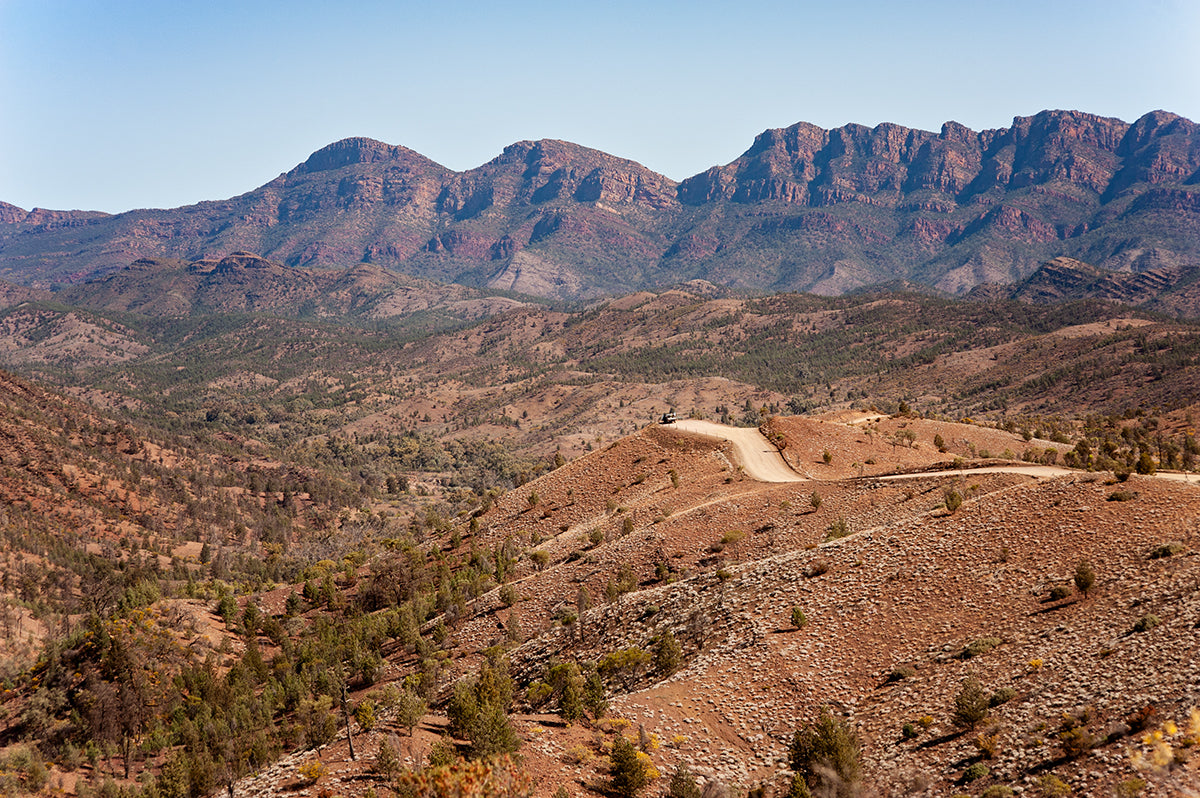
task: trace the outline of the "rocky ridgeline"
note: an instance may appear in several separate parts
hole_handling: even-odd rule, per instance
[[[410,150],[359,137],[335,142],[268,184],[238,197],[184,208],[121,213],[26,211],[0,203],[0,279],[46,287],[113,271],[140,257],[203,258],[245,249],[289,265],[344,269],[365,261],[428,279],[575,299],[663,286],[694,279],[754,290],[805,290],[829,294],[901,279],[959,294],[983,283],[1017,283],[1049,258],[1065,254],[1122,273],[1195,267],[1199,195],[1195,189],[1200,157],[1196,124],[1168,112],[1152,112],[1133,123],[1074,111],[1044,111],[1000,129],[975,132],[949,121],[937,133],[888,124],[822,129],[806,123],[762,133],[741,157],[677,183],[634,162],[562,141],[517,142],[478,168],[456,173]]]

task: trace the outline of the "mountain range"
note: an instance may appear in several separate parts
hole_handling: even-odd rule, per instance
[[[1166,270],[1187,283],[1200,261],[1200,137],[1195,122],[1159,110],[1131,123],[1074,111],[1045,111],[981,133],[949,121],[936,133],[884,123],[873,128],[853,124],[829,130],[804,123],[763,132],[738,159],[677,183],[630,160],[561,141],[518,142],[479,168],[457,173],[409,149],[359,137],[330,144],[266,185],[234,198],[168,210],[138,210],[112,215],[97,212],[25,210],[0,202],[0,278],[40,290],[90,280],[144,257],[216,262],[236,251],[252,252],[290,268],[339,269],[365,262],[423,279],[563,299],[577,299],[668,286],[699,278],[734,290],[838,293],[901,280],[961,295],[981,285],[1019,283],[1054,257],[1070,257],[1107,272],[1134,274]]]

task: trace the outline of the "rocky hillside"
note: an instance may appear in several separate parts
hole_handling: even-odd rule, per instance
[[[1001,296],[1025,302],[1049,304],[1081,299],[1097,298],[1177,316],[1194,318],[1200,316],[1200,268],[1192,267],[1167,266],[1139,272],[1118,272],[1099,268],[1069,257],[1058,257],[1047,262],[1025,280],[1013,286],[980,285],[971,294],[980,298],[995,299]]]
[[[523,303],[458,285],[444,285],[400,275],[368,262],[342,270],[315,270],[288,266],[244,252],[235,252],[219,260],[182,261],[150,258],[138,260],[118,271],[64,288],[56,295],[60,301],[97,311],[138,314],[153,317],[173,317],[206,314],[270,313],[279,315],[345,319],[378,319],[435,309],[449,319],[473,319],[518,307]]]
[[[801,290],[833,294],[903,278],[956,294],[982,283],[1012,283],[1027,277],[1049,258],[1067,255],[1119,273],[1194,267],[1200,258],[1199,136],[1194,122],[1156,111],[1132,123],[1077,112],[1045,111],[1002,129],[976,132],[951,122],[935,133],[888,124],[824,129],[803,123],[762,133],[741,158],[676,183],[633,162],[561,141],[519,142],[479,168],[455,173],[409,150],[359,138],[336,142],[261,188],[231,199],[170,210],[139,210],[117,215],[0,207],[0,278],[43,288],[116,270],[138,258],[218,259],[241,249],[293,266],[346,268],[364,261],[425,278],[562,298],[586,297],[668,285],[695,278],[751,290]]]

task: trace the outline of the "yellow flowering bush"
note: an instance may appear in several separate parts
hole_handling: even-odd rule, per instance
[[[1140,738],[1140,745],[1131,750],[1130,758],[1135,768],[1154,775],[1161,775],[1186,762],[1189,757],[1190,749],[1200,743],[1200,707],[1193,707],[1182,726],[1169,719],[1164,722],[1161,727],[1149,730]]]

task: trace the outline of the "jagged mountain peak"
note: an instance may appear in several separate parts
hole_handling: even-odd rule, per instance
[[[166,211],[135,211],[114,216],[0,207],[0,278],[46,287],[119,269],[139,257],[175,257],[195,261],[246,250],[291,267],[344,268],[367,261],[414,276],[475,286],[512,285],[566,299],[655,288],[697,278],[740,290],[846,291],[900,279],[960,294],[983,282],[1016,283],[1059,254],[1112,270],[1137,272],[1200,263],[1200,131],[1193,122],[1161,110],[1132,123],[1075,110],[1049,110],[1015,118],[1011,127],[978,131],[948,120],[937,133],[896,124],[848,124],[828,130],[807,122],[764,130],[739,158],[677,183],[636,162],[566,141],[551,138],[514,142],[486,164],[455,172],[406,148],[359,136],[334,142],[267,185],[229,200]]]

